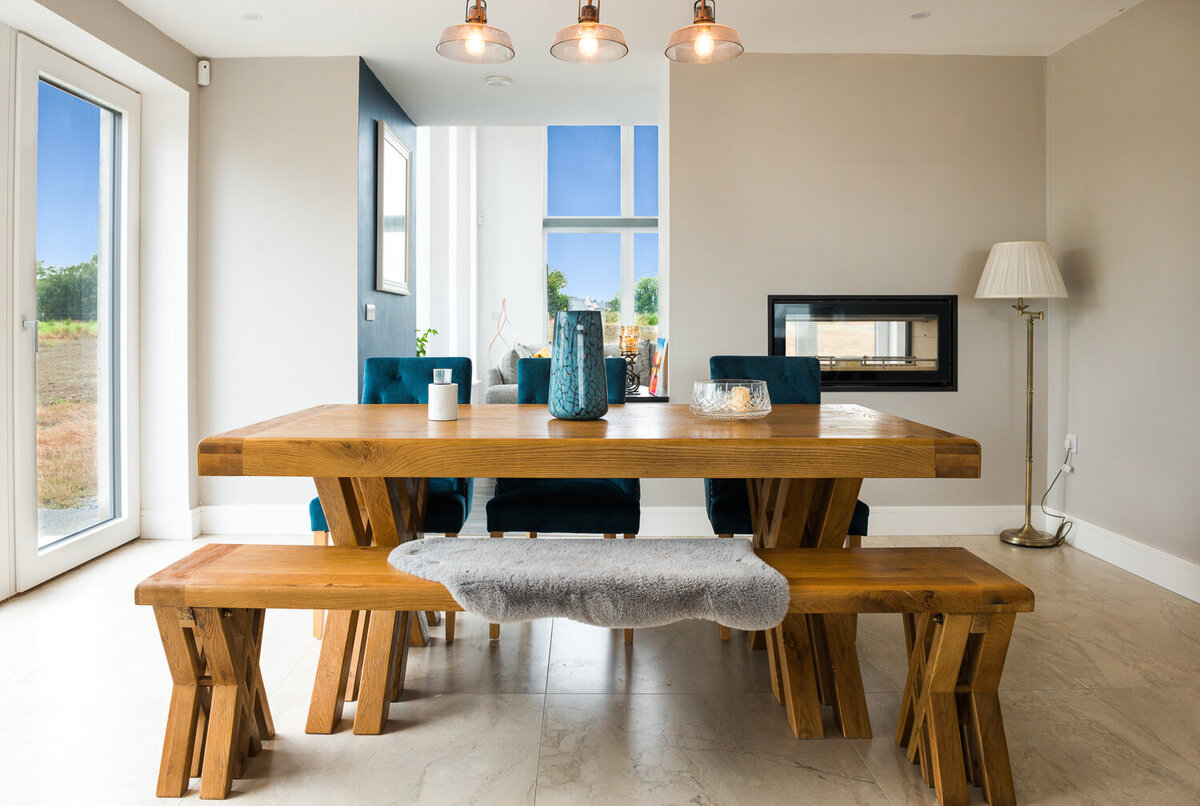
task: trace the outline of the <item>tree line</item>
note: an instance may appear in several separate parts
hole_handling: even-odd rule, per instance
[[[65,267],[48,266],[40,259],[36,265],[36,286],[38,318],[45,321],[60,320],[72,320],[93,321],[97,319],[98,259],[95,253],[89,261]]]

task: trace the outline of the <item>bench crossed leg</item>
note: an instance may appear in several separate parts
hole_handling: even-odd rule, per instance
[[[909,760],[920,765],[922,776],[933,787],[942,806],[956,806],[969,803],[956,698],[958,679],[973,620],[971,615],[922,615],[917,620],[896,738],[898,744],[904,747]]]
[[[229,794],[232,780],[243,773],[247,759],[260,753],[263,741],[274,736],[274,727],[259,668],[264,610],[155,607],[155,615],[174,682],[157,788],[159,797],[181,797],[187,790],[191,776],[201,775],[200,796],[206,799],[223,799]]]

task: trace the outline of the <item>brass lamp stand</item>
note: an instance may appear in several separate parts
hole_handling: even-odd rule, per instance
[[[1016,302],[1012,307],[1027,320],[1026,424],[1025,445],[1025,484],[1024,523],[1022,527],[1003,530],[1000,535],[1001,540],[1009,544],[1031,547],[1050,547],[1058,544],[1057,536],[1035,528],[1031,522],[1031,509],[1033,454],[1032,450],[1033,436],[1033,369],[1034,319],[1044,319],[1044,311],[1031,312],[1020,297]]]
[[[1053,547],[1061,542],[1060,536],[1035,529],[1031,522],[1033,455],[1033,360],[1034,319],[1044,319],[1044,311],[1030,312],[1023,298],[1062,298],[1068,295],[1059,270],[1048,244],[1043,241],[996,242],[992,247],[975,294],[976,298],[1017,298],[1015,307],[1018,315],[1026,318],[1027,344],[1024,523],[1022,527],[1003,530],[1000,535],[1002,541],[1015,545],[1031,547]]]

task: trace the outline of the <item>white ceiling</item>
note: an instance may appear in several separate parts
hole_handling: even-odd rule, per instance
[[[618,62],[600,65],[564,64],[547,53],[556,29],[575,21],[577,0],[491,0],[488,21],[511,34],[517,56],[504,65],[465,65],[440,58],[433,49],[444,26],[463,21],[464,0],[121,0],[127,6],[198,55],[210,58],[361,55],[418,124],[530,124],[604,122],[653,122],[656,118],[656,91],[666,72],[665,41],[673,29],[691,22],[692,0],[603,0],[602,21],[624,30],[630,54]],[[738,28],[748,53],[903,53],[1046,56],[1106,22],[1141,0],[716,0],[717,21]],[[491,74],[509,75],[514,83],[506,88],[486,87],[482,79]],[[909,20],[911,12],[932,12],[926,20]],[[249,13],[263,16],[255,22],[243,18]],[[723,69],[719,65],[690,69]],[[219,66],[212,80],[220,82]]]

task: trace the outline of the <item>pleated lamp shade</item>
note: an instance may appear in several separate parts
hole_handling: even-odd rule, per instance
[[[1057,264],[1047,243],[1043,241],[996,242],[992,247],[975,294],[975,298],[1062,298],[1068,295]]]

